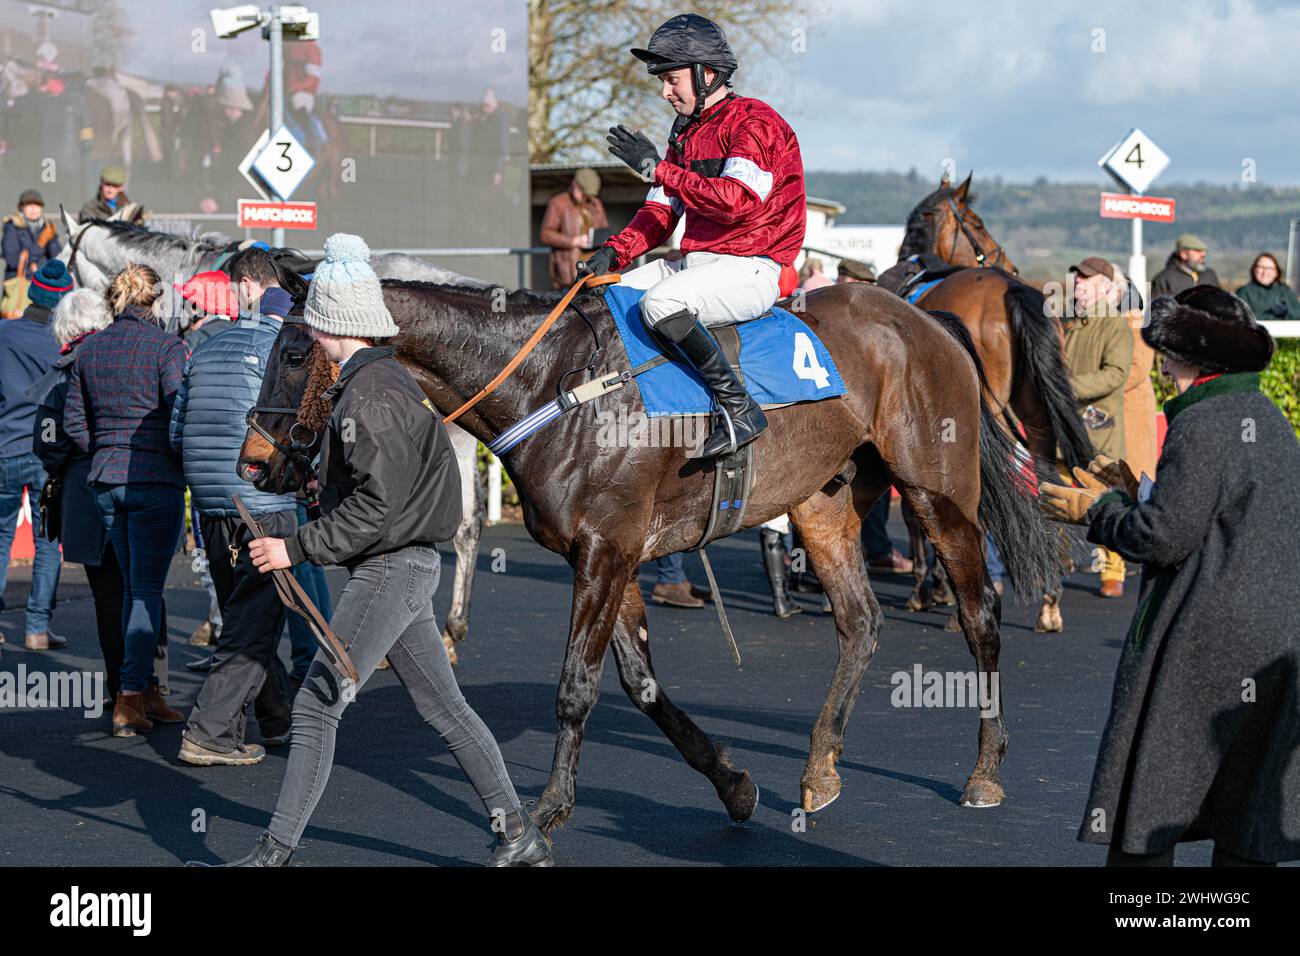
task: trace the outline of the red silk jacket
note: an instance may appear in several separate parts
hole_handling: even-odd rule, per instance
[[[663,243],[672,233],[681,215],[688,213],[681,247],[683,252],[704,251],[737,256],[767,256],[783,267],[791,267],[800,251],[806,228],[805,186],[801,154],[794,132],[775,110],[760,100],[732,95],[702,112],[701,119],[682,136],[683,151],[671,150],[655,169],[655,184],[629,225],[606,242],[618,253],[616,267],[622,269],[639,256]]]

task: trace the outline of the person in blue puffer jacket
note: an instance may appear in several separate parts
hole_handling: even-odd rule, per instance
[[[265,747],[245,742],[245,708],[253,700],[261,736],[271,745],[286,744],[291,723],[291,690],[276,649],[287,615],[269,575],[260,575],[249,560],[246,544],[250,537],[232,502],[236,492],[269,535],[292,535],[298,526],[295,496],[263,493],[237,476],[236,469],[246,431],[245,415],[257,402],[267,362],[292,299],[279,285],[273,261],[263,249],[249,248],[232,259],[227,267],[239,297],[240,315],[235,323],[199,345],[187,361],[170,422],[171,444],[182,452],[185,477],[200,524],[223,621],[210,669],[182,737],[179,760],[198,766],[255,764],[265,757]]]

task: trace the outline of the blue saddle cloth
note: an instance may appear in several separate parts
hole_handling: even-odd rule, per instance
[[[760,405],[767,406],[819,400],[843,395],[846,389],[829,351],[804,322],[788,311],[774,306],[770,315],[738,325],[741,367],[748,392]],[[648,417],[687,414],[709,414],[713,405],[712,394],[694,370],[674,361],[647,371],[635,379]],[[641,321],[639,303],[644,291],[614,285],[606,286],[605,297],[633,368],[661,354]]]

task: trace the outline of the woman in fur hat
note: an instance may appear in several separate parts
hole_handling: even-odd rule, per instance
[[[1042,484],[1042,506],[1053,518],[1088,525],[1087,539],[1144,566],[1139,606],[1123,642],[1112,701],[1079,840],[1109,845],[1108,865],[1172,865],[1176,843],[1209,839],[1214,841],[1213,865],[1266,865],[1300,858],[1300,643],[1293,600],[1300,587],[1300,538],[1290,531],[1300,525],[1300,446],[1292,426],[1260,389],[1260,375],[1274,352],[1274,342],[1240,299],[1218,288],[1201,286],[1155,300],[1143,339],[1164,356],[1162,369],[1179,391],[1164,407],[1169,426],[1156,484],[1141,495],[1126,464],[1099,459],[1076,473],[1085,488]]]

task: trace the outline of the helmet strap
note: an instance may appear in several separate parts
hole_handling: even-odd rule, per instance
[[[692,63],[690,66],[693,92],[695,97],[695,105],[689,117],[679,116],[675,122],[669,138],[669,147],[674,150],[682,151],[680,137],[689,126],[699,122],[706,99],[725,85],[729,85],[730,73],[715,69],[715,79],[706,85],[704,78],[704,64]]]

